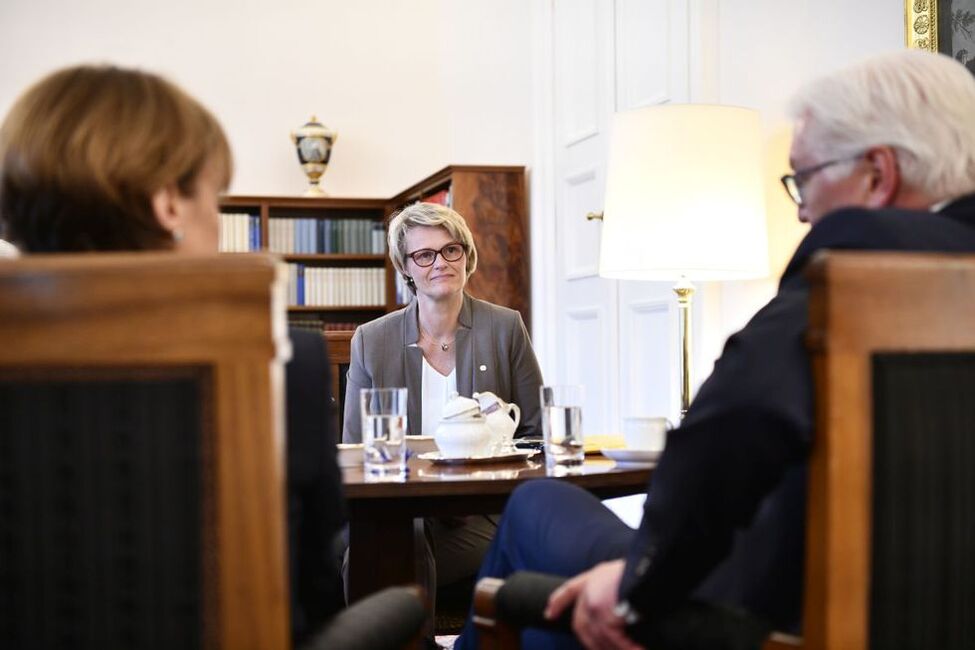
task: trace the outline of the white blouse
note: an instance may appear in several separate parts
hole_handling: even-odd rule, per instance
[[[457,393],[456,367],[446,376],[441,374],[427,362],[424,356],[422,363],[422,426],[421,435],[433,436],[442,416],[443,407],[453,394]]]

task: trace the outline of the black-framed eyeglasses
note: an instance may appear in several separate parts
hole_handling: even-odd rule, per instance
[[[428,267],[433,265],[438,254],[447,262],[453,262],[462,258],[465,253],[465,247],[459,243],[454,242],[443,246],[440,250],[428,249],[421,249],[407,254],[407,257],[411,258],[417,266],[424,267]]]
[[[795,173],[783,175],[780,180],[787,193],[796,205],[801,207],[803,203],[801,192],[803,185],[816,173],[833,165],[858,159],[864,155],[862,152],[855,155],[831,160],[793,172]]]

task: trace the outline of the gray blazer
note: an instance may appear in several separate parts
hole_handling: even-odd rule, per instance
[[[519,312],[465,295],[455,339],[457,389],[466,398],[479,391],[491,391],[507,402],[513,402],[521,408],[521,420],[515,436],[541,435],[539,393],[542,377],[526,328]],[[343,441],[347,443],[361,443],[360,389],[374,387],[406,387],[408,391],[408,432],[418,434],[422,416],[422,351],[417,345],[419,337],[416,299],[410,305],[358,327],[351,341],[351,357],[345,399]]]

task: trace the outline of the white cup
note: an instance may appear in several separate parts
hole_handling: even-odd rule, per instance
[[[626,417],[623,422],[623,432],[627,449],[646,451],[662,451],[665,445],[667,432],[673,427],[667,417]]]

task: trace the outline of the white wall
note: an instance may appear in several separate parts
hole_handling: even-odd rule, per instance
[[[710,294],[712,308],[703,322],[702,346],[697,372],[701,380],[710,373],[711,361],[719,352],[725,338],[743,325],[775,292],[779,276],[808,227],[797,221],[795,208],[780,186],[777,178],[788,171],[789,126],[786,111],[789,98],[802,84],[818,76],[872,55],[905,48],[903,0],[703,0],[706,10],[717,11],[716,46],[711,76],[718,103],[755,107],[762,113],[767,135],[767,211],[771,278],[763,281],[728,283]]]
[[[529,6],[519,0],[240,0],[84,0],[3,0],[0,4],[0,115],[4,114],[20,92],[44,73],[66,65],[95,61],[138,66],[162,73],[202,100],[224,124],[234,149],[237,167],[232,193],[300,194],[306,187],[289,135],[313,113],[340,135],[322,186],[330,195],[388,197],[449,163],[529,164],[532,144],[529,30]]]

